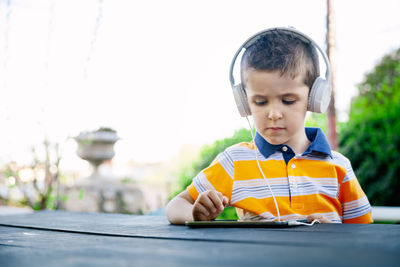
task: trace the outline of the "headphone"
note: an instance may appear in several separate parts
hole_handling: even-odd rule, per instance
[[[235,81],[233,75],[233,71],[237,58],[244,48],[245,50],[255,43],[260,37],[274,32],[281,32],[289,34],[299,39],[305,43],[310,44],[318,50],[322,56],[326,66],[325,79],[321,77],[316,78],[311,87],[308,100],[307,110],[312,112],[321,113],[325,112],[330,102],[332,89],[331,86],[331,74],[329,61],[324,51],[309,37],[303,33],[293,28],[283,27],[277,27],[264,30],[255,34],[244,42],[237,51],[234,56],[231,64],[229,77],[235,101],[240,114],[243,118],[251,115],[250,107],[249,107],[245,91],[241,83],[235,85]],[[318,58],[311,48],[313,60],[318,61]],[[319,64],[319,62],[314,62],[314,64]]]

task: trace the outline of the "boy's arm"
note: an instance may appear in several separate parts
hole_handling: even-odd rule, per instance
[[[173,224],[183,224],[187,221],[210,220],[217,218],[228,204],[228,198],[218,191],[212,190],[202,192],[197,198],[195,202],[187,190],[186,190],[181,193],[171,200],[167,206],[166,211],[168,220]]]
[[[372,223],[373,221],[371,213],[371,206],[356,177],[349,160],[345,158],[345,167],[346,172],[345,176],[340,185],[339,190],[339,200],[342,206],[342,223]]]
[[[178,195],[173,198],[168,204],[166,208],[166,213],[168,221],[173,224],[185,224],[185,221],[193,221],[193,217],[192,213],[194,201],[187,190],[185,190]]]

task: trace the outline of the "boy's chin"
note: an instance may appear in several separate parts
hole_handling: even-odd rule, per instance
[[[272,145],[281,145],[285,143],[283,142],[273,140],[269,141],[271,140],[266,139],[268,142],[269,143]]]
[[[262,135],[262,136],[269,144],[274,145],[280,145],[285,143],[285,142],[282,138],[278,138],[270,137]]]

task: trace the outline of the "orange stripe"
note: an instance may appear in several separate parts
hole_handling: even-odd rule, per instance
[[[193,183],[187,187],[187,189],[193,200],[196,200],[199,194],[194,185],[193,184]]]
[[[340,217],[342,214],[341,203],[336,199],[325,195],[319,194],[308,195],[298,196],[292,197],[292,203],[302,203],[305,207],[302,209],[293,209],[293,213],[294,212],[300,213],[305,215],[315,213],[321,213],[336,212]]]
[[[334,164],[330,162],[322,161],[317,161],[301,159],[292,159],[287,166],[283,160],[279,161],[276,160],[260,161],[260,165],[267,178],[286,177],[288,173],[294,176],[307,176],[313,178],[339,178],[339,184],[345,176],[346,170],[340,166]],[[234,163],[235,175],[235,180],[244,180],[248,179],[259,178],[261,175],[255,160],[248,161],[237,161]],[[291,168],[291,164],[295,165],[294,169]]]
[[[250,161],[237,161],[234,163],[235,175],[235,180],[247,180],[257,178],[262,178],[262,174],[258,168],[257,163],[254,159]],[[264,162],[260,161],[260,165],[266,177],[266,178],[287,177],[286,169],[286,165],[284,161],[270,160],[268,162]]]
[[[240,202],[236,202],[233,206],[239,208],[252,212],[256,214],[260,214],[265,212],[269,212],[273,214],[275,216],[277,216],[276,208],[274,202],[272,198],[264,199],[258,199],[250,197],[239,201]],[[276,197],[276,199],[278,203],[279,210],[281,215],[286,215],[294,213],[290,211],[288,209],[289,198],[287,197]]]
[[[220,163],[218,163],[218,162],[202,171],[205,176],[210,183],[215,189],[216,190],[220,192],[230,200],[231,199],[232,191],[233,180],[232,179],[227,173]],[[189,193],[192,197],[195,201],[196,200],[199,194],[193,183],[187,188]]]
[[[211,166],[203,171],[204,175],[206,176],[208,180],[213,186],[216,190],[220,192],[225,196],[229,198],[229,200],[231,199],[232,191],[233,180],[232,179],[227,173],[220,163]]]
[[[344,183],[340,186],[339,199],[341,203],[345,203],[357,200],[365,196],[365,194],[362,189],[357,179],[353,179]]]
[[[370,211],[369,213],[362,215],[362,216],[351,219],[343,220],[343,223],[347,223],[362,224],[372,223],[373,221]]]
[[[288,165],[288,169],[292,164],[296,165],[294,169],[289,169],[294,173],[290,175],[301,176],[305,176],[317,178],[337,178],[341,177],[342,180],[345,177],[346,171],[342,166],[336,165],[331,162],[325,161],[312,160],[304,159],[292,159]]]

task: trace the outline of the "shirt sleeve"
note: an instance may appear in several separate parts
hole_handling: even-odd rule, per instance
[[[233,161],[228,152],[224,151],[218,155],[210,165],[210,166],[203,170],[196,176],[194,177],[192,182],[187,189],[192,198],[196,200],[199,194],[205,191],[210,190],[215,190],[221,192],[224,196],[228,197],[230,204],[232,192],[233,178]]]
[[[340,185],[339,192],[339,199],[341,203],[342,209],[342,223],[371,223],[373,222],[371,214],[371,206],[356,177],[349,160],[346,157],[344,163],[345,161],[346,174]]]

